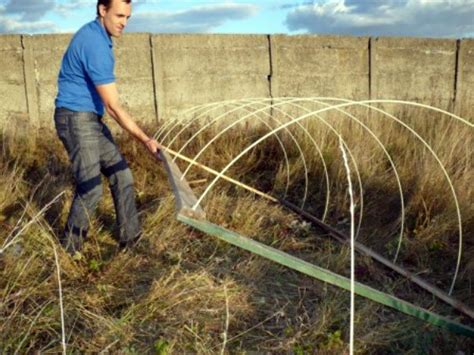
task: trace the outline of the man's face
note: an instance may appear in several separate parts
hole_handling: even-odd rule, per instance
[[[101,21],[109,35],[116,37],[120,37],[131,15],[131,3],[127,4],[127,3],[121,0],[112,0],[110,7],[107,9],[102,5],[99,6],[100,17]]]

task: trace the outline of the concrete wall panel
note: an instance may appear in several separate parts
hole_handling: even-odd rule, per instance
[[[58,35],[46,35],[24,36],[25,53],[29,51],[33,59],[33,70],[27,75],[34,76],[33,80],[36,91],[39,121],[39,125],[52,127],[53,121],[54,102],[57,92],[57,78],[59,73],[62,57],[73,35],[67,34],[62,34]]]
[[[318,36],[292,36],[278,35],[271,37],[272,63],[272,96],[279,97],[329,96],[353,99],[367,99],[369,95],[369,63],[368,38],[358,37]]]
[[[269,97],[269,87],[268,76],[270,72],[270,65],[268,41],[267,35],[154,35],[152,39],[154,55],[155,79],[157,90],[157,98],[159,117],[167,119],[188,108],[200,104],[204,104],[222,100],[261,97]]]
[[[437,106],[444,109],[452,107],[454,96],[454,89],[456,58],[456,40],[423,39],[413,38],[373,38],[372,43],[371,83],[372,91],[372,98],[399,99],[420,102]]]
[[[151,61],[150,42],[148,34],[129,34],[114,43],[114,49],[116,57],[116,66],[115,71],[123,103],[137,120],[147,120],[155,118],[152,68]],[[25,37],[25,48],[32,51],[34,58],[34,66],[35,86],[37,91],[40,120],[42,125],[51,125],[54,108],[54,100],[57,93],[57,79],[62,58],[73,35],[41,35],[32,37]]]
[[[121,101],[135,119],[141,121],[151,122],[156,120],[154,89],[153,84],[153,70],[151,55],[151,51],[150,34],[145,34],[138,33],[134,34],[128,34],[114,42],[114,49],[116,60],[115,72]]]
[[[463,117],[470,118],[472,123],[474,120],[474,39],[461,40],[459,53],[458,80],[456,100],[456,112]]]
[[[28,111],[24,77],[23,64],[22,41],[20,35],[2,35],[0,38],[0,88],[0,121],[8,120],[12,115],[21,114],[26,114]]]
[[[0,81],[21,84],[24,82],[23,63],[21,44],[20,43],[20,47],[16,49],[6,50],[0,49],[1,53],[0,60],[0,68],[3,68],[0,72]]]
[[[376,38],[370,39],[361,37],[313,36],[217,35],[154,35],[137,33],[126,35],[115,43],[117,80],[122,102],[138,121],[152,121],[157,117],[156,106],[162,119],[169,119],[186,108],[221,100],[259,97],[330,96],[355,99],[378,98],[391,98],[411,100],[451,109],[454,98],[456,112],[468,118],[474,117],[474,39],[460,40],[458,49],[456,40],[446,40],[407,38]],[[72,36],[68,35],[40,35],[34,36],[0,35],[0,81],[0,120],[28,115],[31,122],[52,126],[52,116],[57,88],[57,77],[62,57]]]

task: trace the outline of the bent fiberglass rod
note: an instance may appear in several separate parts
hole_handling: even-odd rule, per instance
[[[236,103],[242,102],[246,103],[250,100],[260,104],[270,101],[266,108],[278,111],[291,119],[295,118],[277,107],[273,106],[273,101],[278,101],[301,109],[307,112],[312,112],[307,108],[294,101],[316,103],[326,106],[330,106],[329,104],[310,98],[300,98],[288,97],[290,98],[257,99],[227,100],[219,103],[205,104],[188,110],[193,111],[197,111],[201,107],[206,108],[210,106],[214,107],[213,109],[226,105],[231,102]],[[396,178],[400,196],[401,206],[401,221],[398,247],[395,257],[396,260],[403,237],[405,210],[404,205],[403,192],[398,172],[392,158],[378,138],[370,129],[359,120],[351,114],[338,108],[338,111],[354,120],[366,130],[367,130],[380,146],[389,161]],[[344,146],[346,147],[354,166],[358,181],[359,187],[360,208],[359,219],[356,235],[357,237],[360,230],[363,217],[363,206],[364,202],[362,182],[357,162],[344,140]],[[298,122],[295,123],[304,130],[311,139],[321,158],[323,164],[326,181],[326,186],[327,190],[325,207],[322,219],[324,222],[328,209],[328,205],[330,200],[329,177],[327,174],[327,169],[324,158],[313,138],[306,129]],[[337,137],[341,136],[335,128],[319,115],[314,115],[327,126]],[[195,120],[199,119],[199,116],[190,121],[181,131],[178,135],[183,132],[185,128],[190,126]],[[171,130],[175,127],[178,123],[175,123]],[[180,120],[185,122],[185,119]],[[190,141],[195,137],[193,136]],[[206,113],[210,111],[209,109]]]
[[[270,99],[266,98],[261,100],[251,99],[234,100],[231,102],[244,103],[239,107],[248,106],[248,101],[251,100],[257,104],[263,104],[265,102],[271,102],[260,110],[270,116],[266,111],[269,109],[276,110],[293,120],[294,117],[283,111],[278,106],[287,104],[301,109],[307,112],[312,112],[305,107],[294,102],[304,102],[317,103],[327,107],[331,105],[311,98],[297,98],[292,97],[288,98],[282,98]],[[380,146],[389,161],[396,178],[401,202],[401,221],[399,239],[399,247],[403,237],[405,214],[403,191],[397,170],[392,158],[384,146],[372,130],[351,114],[343,110],[339,109],[338,111],[354,120],[366,130],[367,130]],[[360,199],[360,208],[359,219],[356,236],[358,236],[360,230],[363,217],[363,205],[364,201],[363,192],[363,186],[357,162],[345,141],[343,142],[353,162],[359,185]],[[328,205],[330,200],[329,179],[324,158],[317,144],[309,133],[299,121],[295,123],[304,130],[308,134],[319,153],[325,169],[327,191],[325,209],[322,219],[324,222],[328,209]],[[228,111],[204,127],[191,137],[177,153],[181,153],[184,149],[201,131],[212,123],[225,116],[230,111]],[[317,114],[314,115],[321,121],[338,137],[340,137],[339,132],[329,123],[324,118]],[[211,143],[227,130],[223,130],[208,143],[195,157],[196,160]],[[199,118],[199,116],[189,121],[176,135],[174,139]],[[211,105],[215,108],[222,107],[215,103],[203,105],[205,108]],[[183,179],[189,170],[190,166],[183,172]],[[222,106],[229,104],[229,101],[223,101]],[[274,101],[278,101],[279,105],[274,105]],[[301,207],[304,208],[304,200]],[[398,254],[398,248],[395,258]],[[177,125],[175,124],[172,129]]]
[[[333,99],[339,101],[343,101],[344,103],[325,108],[315,111],[317,113],[325,112],[338,107],[342,108],[357,105],[365,106],[383,113],[401,124],[416,136],[426,147],[437,161],[441,168],[449,185],[455,202],[458,219],[459,229],[459,249],[457,263],[449,295],[452,293],[459,269],[462,251],[462,224],[461,215],[456,193],[453,186],[450,178],[444,166],[430,145],[415,131],[409,126],[394,116],[376,108],[368,105],[370,103],[387,103],[394,102],[398,103],[401,101],[391,100],[368,100],[356,102],[342,99]],[[275,133],[282,129],[295,123],[295,121],[300,121],[314,114],[314,112],[303,115],[292,121],[284,124],[273,131],[265,135],[246,148],[225,167],[221,172],[207,187],[203,193],[198,199],[194,207],[195,209],[201,203],[203,199],[226,171],[232,166],[244,155],[250,150]],[[445,112],[445,111],[425,105],[424,106],[440,112]],[[447,113],[451,116],[471,124],[459,117],[449,113]],[[423,106],[422,104],[408,103],[414,105]]]
[[[194,113],[200,111],[198,110],[204,111],[194,118],[186,120],[185,118],[171,120],[163,125],[155,135],[157,140],[164,142],[168,135],[181,123],[188,121],[184,126],[174,137],[168,145],[169,147],[177,138],[183,132],[193,123],[200,119],[201,117],[210,112],[230,104],[235,105],[236,102],[242,102],[242,100],[226,100],[228,101],[217,102],[193,107],[183,112],[183,116],[189,112]],[[256,112],[251,111],[245,108],[260,102],[260,99],[246,99],[245,103],[233,108],[232,110],[225,112],[207,124],[196,132],[190,140],[181,147],[180,152],[182,152],[189,142],[193,140],[196,136],[214,123],[230,114],[243,109],[251,113],[245,117],[247,118],[254,116],[259,117]],[[300,148],[298,143],[289,132],[296,145],[302,157],[304,169],[305,169],[305,192],[307,189],[307,170],[303,152]],[[329,189],[329,182],[326,180],[326,189]],[[325,215],[328,209],[328,201],[325,207]],[[303,206],[306,199],[306,195],[305,194],[303,201]],[[266,113],[270,118],[274,119],[270,114]],[[324,177],[328,178],[327,170]],[[287,193],[288,183],[285,192],[285,197]],[[323,162],[324,168],[325,166],[325,162]],[[169,125],[172,127],[168,129]],[[165,133],[163,137],[160,136]],[[212,107],[209,110],[208,107]]]
[[[394,120],[406,128],[417,138],[421,141],[430,152],[437,162],[441,169],[445,177],[451,191],[454,201],[457,215],[459,232],[459,244],[457,262],[451,286],[448,294],[451,295],[453,291],[459,271],[462,254],[462,238],[463,234],[461,213],[458,198],[450,177],[441,161],[430,145],[412,128],[396,117],[378,108],[370,106],[370,103],[391,103],[412,105],[412,106],[425,108],[442,113],[463,123],[474,129],[474,124],[456,115],[444,110],[427,105],[417,103],[398,100],[378,100],[370,100],[355,102],[354,103],[377,111],[385,115]],[[333,98],[333,100],[338,101],[348,102],[348,100],[339,99]]]
[[[176,127],[180,124],[184,124],[183,121],[188,121],[186,125],[177,133],[174,136],[168,144],[169,148],[182,133],[193,123],[197,121],[204,115],[222,106],[220,102],[204,105],[196,106],[183,112],[183,116],[184,115],[189,112],[194,112],[198,111],[203,108],[207,108],[209,106],[215,106],[210,109],[204,112],[193,118],[186,120],[186,116],[183,118],[178,118],[165,123],[160,129],[154,136],[160,142],[164,143],[166,139],[174,129]],[[289,188],[290,182],[290,168],[287,153],[283,143],[277,135],[275,136],[279,143],[282,149],[284,156],[286,164],[287,178],[284,195],[286,197]],[[202,128],[192,136],[195,137],[207,127]],[[258,116],[256,117],[269,128],[272,128]],[[187,141],[186,144],[180,148],[180,153],[187,146]],[[168,125],[172,127],[168,131],[167,129]],[[162,138],[161,133],[166,133]]]
[[[365,124],[350,113],[344,110],[337,108],[336,110],[351,119],[357,122],[362,128],[368,132],[380,147],[388,160],[395,177],[397,184],[401,206],[399,241],[397,250],[395,255],[394,262],[396,261],[403,237],[405,214],[405,206],[402,186],[400,176],[393,160],[391,156],[384,145],[373,131]],[[351,151],[347,146],[345,140],[342,140],[344,146],[350,156],[355,168],[357,177],[359,181],[360,191],[360,212],[359,221],[356,234],[356,238],[358,237],[362,221],[364,204],[363,189],[359,170]],[[333,131],[335,135],[342,139],[342,138],[338,131],[321,116],[318,114],[314,115]],[[331,105],[322,101],[309,98],[310,102],[315,102],[326,107],[331,107]],[[312,112],[303,106],[290,102],[290,104],[306,111],[307,112]],[[276,100],[282,100],[287,98],[279,98]]]
[[[230,124],[224,129],[217,133],[198,154],[196,158],[207,148],[230,128],[253,116],[259,117],[256,113],[264,114],[281,125],[281,121],[267,112],[271,105],[264,106],[263,108],[256,111],[251,111],[245,107],[249,105],[249,101],[250,101],[250,105],[263,104],[262,102],[251,100],[242,100],[236,102],[241,102],[245,103],[236,107],[246,110],[249,114],[242,117]],[[300,124],[297,126],[302,129],[305,134],[309,137],[318,152],[323,164],[324,171],[324,175],[326,179],[326,185],[327,195],[324,213],[322,219],[325,219],[328,209],[330,191],[329,190],[329,177],[323,155],[319,147],[305,127]],[[304,208],[307,196],[308,184],[308,171],[306,161],[303,150],[301,148],[299,143],[289,129],[285,129],[285,130],[293,141],[300,154],[305,174],[305,190],[302,203],[300,208]],[[217,123],[217,120],[224,119],[227,115],[235,110],[231,110],[224,113],[197,132],[182,145],[178,153],[182,153],[187,146],[195,139],[200,132],[214,123]],[[171,144],[178,136],[182,132],[192,124],[196,120],[190,120],[170,143]],[[183,180],[185,176],[189,171],[190,165],[183,174],[182,178]],[[282,111],[287,116],[291,118],[293,117]],[[287,192],[285,189],[285,199]]]
[[[267,98],[263,99],[230,100],[197,106],[187,110],[184,112],[194,112],[207,109],[208,107],[212,107],[189,121],[181,131],[176,134],[175,138],[183,132],[188,127],[202,116],[216,109],[232,104],[236,105],[240,102],[240,106],[230,111],[227,111],[211,122],[215,122],[219,119],[224,117],[240,108],[241,109],[251,105],[262,104],[266,101],[271,102],[265,108],[257,111],[260,111],[270,117],[272,116],[265,111],[272,106],[271,105],[272,99]],[[322,153],[312,137],[303,126],[299,124],[299,127],[303,129],[308,137],[309,136],[318,152],[322,161],[324,172],[326,187],[326,198],[323,216],[324,221],[328,211],[328,209],[330,198],[330,189],[329,178],[325,161]],[[166,138],[174,128],[187,119],[184,118],[175,120],[170,123],[164,123],[167,127],[172,126],[165,135],[161,138],[161,135],[168,129],[162,127],[159,132],[155,135],[158,140]],[[204,129],[201,129],[195,134],[191,138],[185,145],[186,146],[196,135]],[[254,112],[250,115],[255,116],[257,112]],[[283,113],[287,116],[291,118],[287,113]],[[180,152],[184,149],[184,145],[180,151]],[[185,173],[189,170],[189,166]],[[357,170],[357,168],[355,161],[354,162]],[[303,206],[305,201],[303,200]]]
[[[287,178],[284,194],[285,198],[287,195],[290,183],[290,167],[287,152],[283,142],[277,134],[275,137],[279,142],[284,154],[286,164]],[[212,121],[202,127],[196,132],[192,136],[192,137],[181,146],[178,153],[182,153],[189,143],[195,138],[202,132],[220,119],[225,118],[226,113],[219,116]],[[199,119],[199,116],[191,120],[190,119],[188,123],[184,125],[180,131],[174,135],[173,139],[167,145],[171,146],[184,131],[193,123]],[[252,113],[252,116],[254,116],[268,128],[272,131],[272,127],[261,117],[249,110],[244,107],[238,107],[231,111],[234,111],[240,109],[244,109],[248,113]],[[304,166],[306,166],[303,150],[299,149],[300,155],[303,161]],[[292,134],[291,137],[296,145],[298,143]]]
[[[455,115],[443,110],[426,105],[398,100],[372,100],[361,102],[357,102],[336,98],[311,98],[314,100],[327,100],[348,102],[375,110],[384,114],[385,115],[401,124],[412,132],[417,139],[421,140],[424,145],[428,148],[439,164],[450,186],[456,207],[458,217],[459,231],[459,249],[456,270],[450,290],[451,295],[460,265],[460,260],[462,253],[462,226],[459,206],[455,192],[450,179],[443,165],[431,148],[415,131],[392,115],[380,109],[367,105],[367,103],[390,103],[405,104],[413,106],[421,107],[430,109],[434,111],[440,112],[458,120],[471,127],[474,127],[469,122]],[[217,103],[204,105],[207,107],[210,106],[216,106]],[[340,110],[341,105],[337,105],[336,109]],[[399,239],[399,249],[401,242]]]
[[[270,114],[266,112],[270,108],[277,110],[292,120],[293,117],[279,108],[272,106],[272,99],[267,98],[261,99],[256,99],[228,100],[220,102],[210,103],[193,107],[183,112],[183,114],[180,118],[166,122],[154,136],[159,140],[164,141],[170,134],[181,122],[184,126],[179,132],[175,134],[173,138],[168,145],[169,146],[177,139],[179,135],[204,115],[217,109],[230,105],[234,105],[241,104],[236,108],[225,112],[197,132],[183,145],[179,151],[180,154],[188,144],[201,132],[213,123],[224,118],[229,114],[238,111],[238,109],[244,109],[248,112],[247,106],[254,106],[258,104],[262,105],[265,102],[271,102],[261,110],[258,111],[272,118]],[[327,166],[323,155],[318,145],[307,129],[298,122],[297,125],[303,130],[305,134],[311,141],[318,153],[322,162],[324,173],[326,188],[326,200],[322,220],[324,221],[328,212],[330,197],[330,186]],[[362,185],[359,172],[356,161],[351,151],[346,145],[354,165],[358,178],[361,194],[361,208],[363,204]],[[204,112],[190,119],[186,119],[186,113],[190,112],[195,113],[200,111]],[[359,231],[362,219],[362,212],[359,219],[358,231]],[[257,116],[257,112],[252,112],[251,116]],[[330,126],[331,129],[338,135],[337,131]],[[188,172],[190,167],[188,167],[184,174]],[[305,199],[303,199],[302,208],[304,205]],[[219,135],[224,133],[220,131]],[[165,136],[161,137],[162,133]],[[327,125],[330,124],[323,122]],[[301,100],[299,98],[295,100]]]
[[[208,141],[198,154],[196,155],[195,160],[216,140],[223,134],[233,127],[242,122],[253,116],[259,117],[256,114],[265,110],[263,109],[255,111],[250,111],[242,117],[240,117],[236,120],[231,123]],[[241,106],[237,106],[229,111],[227,111],[210,121],[205,124],[196,132],[193,135],[180,149],[177,153],[181,153],[193,139],[206,129],[215,123],[224,118],[230,114],[238,111],[252,105],[254,103],[250,102]],[[303,202],[303,207],[307,197],[308,189],[308,171],[305,160],[304,155],[299,144],[292,135],[291,135],[299,151],[303,163],[305,178],[305,184]],[[169,144],[170,145],[176,140],[179,135],[187,129],[187,127],[195,120],[193,120],[183,127],[174,137]],[[191,165],[188,165],[183,174],[183,178],[189,171]],[[269,130],[272,132],[274,130]]]
[[[450,187],[458,214],[459,236],[459,247],[458,258],[456,266],[456,270],[449,293],[450,295],[453,290],[455,281],[458,273],[462,251],[462,226],[458,201],[451,181],[443,165],[437,156],[431,148],[417,133],[394,116],[385,111],[366,104],[360,104],[361,106],[378,111],[401,124],[411,131],[419,141],[420,140],[427,146],[441,168],[445,176]],[[396,262],[401,246],[403,234],[404,216],[404,204],[403,193],[398,173],[394,164],[390,156],[385,147],[378,138],[367,126],[345,111],[335,107],[336,110],[348,115],[355,120],[367,130],[373,137],[384,151],[395,173],[401,196],[401,203],[402,215],[399,241],[393,262]],[[372,100],[372,102],[381,103],[397,103],[408,104],[419,107],[426,108],[445,114],[460,121],[468,126],[473,127],[474,125],[470,123],[466,120],[460,117],[450,113],[444,110],[433,107],[427,105],[397,100]],[[330,98],[330,100],[348,102],[353,102],[358,103],[355,101],[343,99]],[[318,99],[314,101],[321,103]]]
[[[216,176],[220,175],[222,179],[230,182],[253,193],[275,203],[278,203],[284,206],[315,224],[330,234],[334,238],[344,244],[349,243],[349,238],[341,232],[318,219],[309,213],[301,209],[297,206],[289,202],[282,199],[278,199],[232,178],[222,174],[213,169],[208,167],[176,152],[169,148],[163,146],[163,149],[182,160],[194,165]],[[394,271],[400,274],[459,311],[467,315],[474,320],[474,312],[468,306],[446,294],[445,292],[414,274],[397,265],[359,242],[355,241],[354,248],[359,252],[373,258]]]

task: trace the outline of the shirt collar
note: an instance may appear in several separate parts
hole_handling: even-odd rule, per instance
[[[109,35],[104,27],[100,21],[99,17],[97,17],[95,21],[95,23],[99,28],[100,33],[102,34],[111,49],[113,47],[113,43],[110,35]]]

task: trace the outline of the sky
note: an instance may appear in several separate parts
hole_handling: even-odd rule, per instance
[[[183,0],[132,0],[132,17],[125,32],[185,33],[286,34],[325,34],[371,36],[405,36],[447,38],[474,38],[474,0],[332,0],[272,1],[268,0],[252,1],[231,0],[227,1]],[[97,0],[0,0],[0,34],[74,33],[84,24],[95,19]]]

